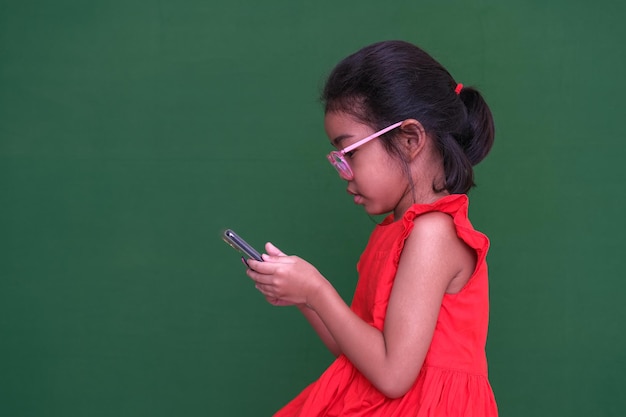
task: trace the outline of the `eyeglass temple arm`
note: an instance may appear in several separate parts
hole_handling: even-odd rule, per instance
[[[342,155],[354,149],[371,140],[388,132],[389,131],[394,129],[400,126],[404,122],[398,122],[381,130],[347,147],[340,151]]]

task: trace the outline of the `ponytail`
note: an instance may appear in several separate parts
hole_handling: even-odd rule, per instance
[[[468,123],[465,143],[463,148],[472,166],[477,164],[483,160],[489,152],[493,144],[495,133],[494,124],[492,114],[487,104],[478,90],[466,87],[462,89],[459,95],[467,110],[467,119]]]
[[[459,132],[440,135],[438,143],[440,151],[443,157],[445,177],[445,189],[452,193],[467,193],[474,185],[473,167],[483,160],[490,151],[494,141],[495,131],[492,114],[487,104],[479,91],[471,87],[462,87],[457,93],[466,110]]]

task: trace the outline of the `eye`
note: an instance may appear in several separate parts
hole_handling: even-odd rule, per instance
[[[353,151],[345,152],[347,153],[343,154],[349,158],[353,158],[352,157],[356,151],[357,150],[351,150]]]

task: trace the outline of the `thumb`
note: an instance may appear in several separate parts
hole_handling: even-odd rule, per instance
[[[266,243],[265,248],[267,252],[268,255],[273,256],[288,256],[284,253],[270,242]]]

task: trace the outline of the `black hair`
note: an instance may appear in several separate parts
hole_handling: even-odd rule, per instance
[[[345,112],[378,130],[397,122],[412,118],[418,120],[433,139],[443,159],[445,182],[441,188],[433,187],[436,191],[446,190],[451,193],[466,193],[474,186],[473,167],[483,159],[491,149],[494,138],[494,123],[490,109],[480,93],[473,87],[464,87],[457,93],[457,83],[443,66],[419,47],[404,41],[383,41],[365,47],[341,61],[332,71],[327,80],[321,98],[325,106],[325,112]],[[382,137],[382,142],[389,153],[399,157],[408,173],[408,166],[400,147],[393,139],[394,131]]]

